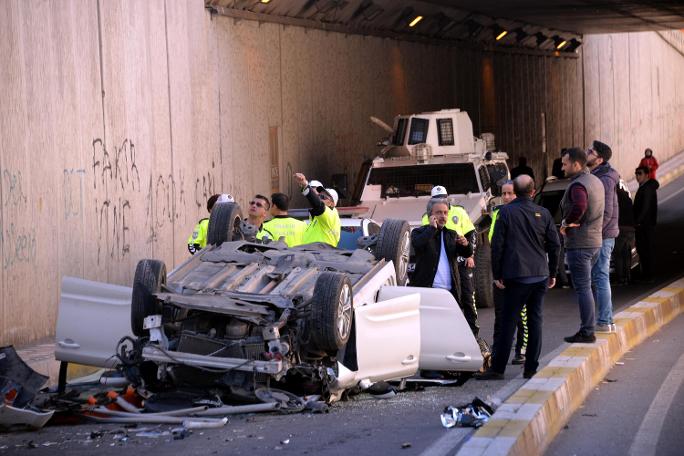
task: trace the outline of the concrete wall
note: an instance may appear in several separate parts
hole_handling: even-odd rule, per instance
[[[577,59],[481,52],[467,49],[357,36],[210,16],[201,0],[175,1],[38,1],[7,0],[0,3],[0,131],[0,344],[22,344],[54,334],[61,276],[68,275],[129,285],[138,259],[149,257],[164,259],[169,269],[187,257],[186,240],[196,221],[206,215],[205,202],[209,195],[222,191],[232,192],[243,205],[256,192],[268,194],[275,188],[293,193],[291,175],[298,170],[329,183],[333,173],[347,173],[351,185],[361,161],[374,155],[382,131],[367,121],[372,114],[389,121],[397,114],[459,106],[470,113],[477,131],[495,131],[499,146],[513,156],[528,155],[539,174],[543,168],[541,116],[544,112],[548,153],[592,136],[589,123],[617,137],[624,131],[632,135],[623,144],[626,151],[643,138],[635,128],[646,133],[670,114],[682,116],[681,94],[672,74],[666,74],[665,62],[674,59],[681,76],[682,56],[673,56],[665,44],[652,36],[630,37],[629,69],[634,71],[633,92],[646,77],[635,59],[659,59],[657,77],[660,96],[644,111],[645,96],[630,111],[630,129],[608,114],[585,123],[582,85],[583,65],[591,86],[606,84],[604,75],[586,69],[592,50],[613,49],[600,37],[588,39],[586,59]],[[684,145],[680,136],[659,144],[654,133],[647,142],[661,159]],[[677,125],[671,118],[664,136]],[[621,105],[616,94],[612,105]]]
[[[593,139],[599,139],[611,146],[614,154],[613,164],[623,176],[631,179],[645,148],[650,147],[660,163],[684,149],[684,55],[665,41],[659,33],[646,33],[594,35],[587,37],[583,46],[584,86],[584,145],[589,145]]]

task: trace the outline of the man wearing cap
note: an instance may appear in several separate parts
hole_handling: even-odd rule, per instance
[[[459,297],[459,303],[472,309],[476,316],[477,314],[475,299],[475,289],[473,281],[473,271],[475,266],[474,253],[466,258],[462,256],[458,257],[458,267],[460,282]],[[466,238],[472,246],[472,251],[475,252],[477,235],[475,228],[466,210],[461,205],[450,205],[449,213],[446,227],[456,232],[458,235]],[[431,194],[432,198],[448,198],[447,190],[444,186],[438,185],[432,188]],[[429,222],[427,213],[422,217],[422,225],[426,226]]]
[[[188,240],[188,249],[191,254],[194,254],[205,247],[207,243],[207,235],[209,222],[209,218],[202,218],[196,225],[191,235]],[[207,201],[207,209],[210,214],[215,203],[235,202],[233,196],[229,194],[213,194]]]
[[[595,139],[587,152],[587,166],[593,175],[599,178],[604,187],[605,199],[603,214],[602,237],[602,244],[598,258],[591,271],[593,293],[597,308],[596,325],[595,332],[614,332],[612,296],[609,271],[611,257],[619,231],[618,219],[619,215],[619,209],[617,191],[620,177],[618,173],[609,163],[612,154],[611,147]]]
[[[310,222],[303,234],[302,243],[305,244],[320,242],[326,243],[337,248],[341,234],[341,224],[339,215],[336,206],[338,199],[337,193],[334,189],[326,188],[318,181],[308,181],[304,174],[300,173],[296,173],[294,177],[302,192],[309,202],[311,206],[310,213]]]
[[[272,234],[272,240],[276,241],[282,238],[288,247],[293,247],[302,244],[302,237],[307,227],[306,223],[288,215],[289,201],[289,197],[282,193],[272,193],[271,200],[270,214],[274,217],[264,223],[261,237],[257,236],[258,239],[270,238],[266,232]]]

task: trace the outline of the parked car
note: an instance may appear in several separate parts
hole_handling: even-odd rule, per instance
[[[132,289],[67,277],[63,280],[57,328],[57,360],[104,366],[120,364],[131,380],[160,388],[186,386],[217,389],[232,397],[253,398],[257,389],[265,385],[300,393],[320,392],[329,402],[338,399],[344,390],[357,385],[412,376],[420,369],[469,372],[479,371],[484,361],[480,348],[451,294],[443,290],[397,286],[397,269],[392,259],[403,249],[401,240],[410,228],[405,221],[386,220],[378,233],[361,240],[362,247],[351,251],[317,243],[291,248],[280,242],[261,244],[239,240],[240,213],[238,205],[223,202],[213,209],[209,224],[209,246],[186,260],[167,275],[163,261],[142,259],[136,267]],[[124,324],[126,308],[131,318]]]
[[[537,192],[534,199],[536,203],[548,209],[554,219],[559,230],[562,218],[560,204],[566,189],[571,181],[567,178],[561,179],[554,177],[549,177]],[[639,265],[639,258],[635,246],[632,246],[631,252],[632,256],[631,268],[634,269]],[[631,199],[631,194],[624,181],[620,179],[619,184],[621,188],[628,192]],[[614,273],[614,259],[611,257],[610,273]],[[567,275],[570,273],[566,263],[565,263]]]

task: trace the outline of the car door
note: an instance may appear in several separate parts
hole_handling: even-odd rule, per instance
[[[426,370],[455,371],[477,371],[482,367],[483,359],[479,346],[456,301],[450,292],[440,289],[413,287],[382,287],[379,294],[378,300],[391,299],[411,293],[418,293],[420,297],[420,356],[419,367]]]
[[[397,379],[414,375],[418,368],[420,348],[420,318],[419,313],[420,295],[415,293],[406,293],[385,299],[379,296],[376,302],[360,306],[355,308],[355,330],[357,361],[358,369],[355,375],[357,381],[368,379],[373,382],[381,380]]]
[[[117,344],[121,338],[128,335],[132,337],[130,313],[132,289],[128,287],[96,282],[72,277],[63,277],[56,332],[55,356],[57,360],[102,367],[113,367],[119,361],[115,357]]]

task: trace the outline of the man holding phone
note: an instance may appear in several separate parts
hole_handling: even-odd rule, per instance
[[[416,265],[414,274],[411,282],[412,286],[440,288],[450,291],[458,303],[476,339],[479,333],[479,328],[476,311],[474,305],[465,305],[459,298],[459,266],[457,260],[459,256],[467,258],[472,255],[473,246],[466,237],[460,235],[446,226],[449,218],[450,205],[445,198],[432,198],[428,203],[426,211],[429,223],[413,230],[411,234],[411,239],[415,254]]]

